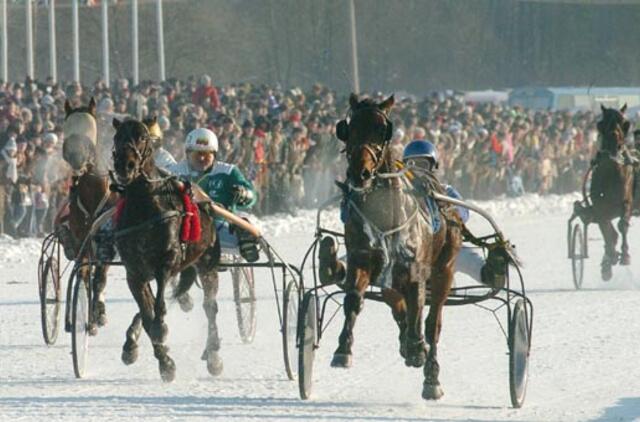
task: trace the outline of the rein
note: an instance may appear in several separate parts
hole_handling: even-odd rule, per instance
[[[119,238],[141,230],[146,228],[173,218],[182,217],[186,214],[176,210],[170,210],[162,213],[158,216],[154,218],[134,226],[128,227],[127,228],[115,231],[113,235],[115,238]]]

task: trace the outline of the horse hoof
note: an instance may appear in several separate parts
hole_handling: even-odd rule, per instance
[[[426,400],[437,400],[441,398],[444,394],[442,387],[438,384],[423,384],[422,398]]]
[[[125,365],[130,365],[136,362],[138,357],[138,347],[137,346],[131,348],[127,350],[127,349],[123,348],[121,359]]]
[[[178,302],[180,306],[180,307],[183,312],[190,312],[194,307],[194,303],[191,297],[188,292],[176,298]]]
[[[219,356],[217,352],[211,352],[207,358],[207,369],[211,376],[219,376],[223,371],[223,361]]]
[[[106,313],[103,312],[96,315],[96,320],[98,327],[102,327],[107,325],[108,321],[107,316],[106,318]]]
[[[603,281],[610,281],[612,277],[612,271],[611,267],[607,267],[609,268],[602,268],[601,275]]]
[[[418,353],[406,357],[405,360],[405,365],[408,367],[412,367],[419,368],[423,367],[426,362],[426,354]]]
[[[88,324],[88,334],[91,336],[96,336],[98,332],[98,325],[94,322],[92,322]]]
[[[621,261],[621,265],[626,266],[630,265],[631,264],[631,260],[630,255],[626,254],[622,256]]]
[[[171,358],[167,357],[159,362],[159,368],[162,381],[167,382],[171,382],[175,379],[176,367],[174,362]]]
[[[335,353],[332,360],[331,365],[332,367],[337,368],[347,368],[351,367],[352,363],[352,355],[350,354],[339,353]]]
[[[152,325],[149,333],[151,338],[154,343],[159,343],[161,344],[165,342],[168,332],[168,328],[166,324],[162,323],[154,322]]]
[[[98,302],[97,301],[96,306],[95,318],[99,327],[105,326],[106,325],[108,321],[106,315],[105,303],[103,302]]]

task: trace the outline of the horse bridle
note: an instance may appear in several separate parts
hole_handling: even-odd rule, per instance
[[[141,139],[145,142],[142,151],[136,146],[135,139],[131,138],[123,145],[123,148],[128,148],[133,151],[137,159],[136,163],[134,176],[132,180],[136,179],[138,175],[142,175],[147,181],[151,180],[144,170],[144,166],[146,162],[153,153],[152,140],[151,136],[146,125],[142,124],[144,128],[144,133]],[[113,155],[115,160],[117,149],[114,143],[114,148]]]

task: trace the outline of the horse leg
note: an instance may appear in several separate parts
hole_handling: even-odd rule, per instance
[[[437,346],[441,330],[442,322],[442,314],[443,308],[449,293],[453,278],[453,263],[450,263],[441,270],[433,273],[430,284],[431,290],[431,302],[428,316],[425,323],[425,335],[429,348],[425,364],[423,369],[424,377],[422,397],[427,400],[436,400],[442,397],[444,393],[439,381],[439,364],[437,360]]]
[[[168,347],[154,335],[154,329],[156,320],[154,317],[154,307],[156,302],[148,282],[138,283],[132,278],[127,275],[127,281],[131,292],[139,307],[143,328],[151,340],[154,351],[154,356],[158,359],[160,375],[163,381],[170,382],[174,380],[176,368],[175,363],[168,354]]]
[[[422,312],[425,301],[425,287],[424,282],[411,282],[407,285],[405,297],[407,305],[407,310],[406,317],[407,321],[406,352],[405,365],[411,367],[421,367],[425,364],[427,357],[427,349],[422,331]]]
[[[164,320],[166,313],[165,288],[169,278],[167,269],[162,269],[156,272],[156,276],[157,290],[154,305],[154,320],[151,329],[152,340],[156,343],[164,343],[165,340],[168,333],[168,328]]]
[[[93,277],[94,282],[93,285],[93,306],[94,320],[99,327],[103,326],[107,324],[106,309],[105,307],[104,290],[106,286],[106,278],[107,268],[102,265],[96,265]]]
[[[217,270],[212,270],[207,272],[201,273],[201,279],[204,293],[203,308],[208,320],[208,333],[206,345],[202,355],[201,359],[207,362],[207,369],[212,376],[216,376],[221,374],[223,370],[223,361],[219,355],[220,345],[220,341],[216,319],[218,311],[218,306],[216,298],[218,292],[219,282]]]
[[[93,311],[89,313],[88,329],[89,335],[93,336],[97,335],[98,331],[98,326],[97,321],[95,315],[95,310],[94,306],[96,298],[95,291],[95,285],[91,293],[93,297],[91,304]],[[80,270],[79,269],[81,279],[82,279],[86,286],[90,286],[91,277],[92,277],[90,265],[85,265],[89,262],[87,258],[82,258],[82,263],[84,264]]]
[[[348,266],[347,273],[347,285],[352,287],[348,289],[344,299],[344,308],[345,320],[343,329],[339,337],[339,345],[334,354],[331,364],[332,367],[339,367],[346,368],[351,366],[352,362],[352,354],[351,349],[353,341],[353,330],[357,316],[362,309],[364,292],[369,284],[370,280],[370,271],[360,268],[355,268],[352,266]]]
[[[629,247],[627,237],[629,226],[629,220],[626,216],[622,216],[618,223],[618,230],[622,236],[621,253],[621,265],[630,265],[630,260]]]
[[[626,166],[625,171],[625,184],[623,206],[623,211],[618,223],[618,229],[622,236],[621,255],[621,265],[630,265],[630,260],[629,249],[627,239],[627,234],[630,224],[633,208],[633,170],[630,166]]]
[[[601,275],[603,280],[607,281],[611,279],[612,275],[612,266],[616,263],[617,259],[616,252],[617,234],[610,220],[598,223],[604,239],[605,245],[605,252],[601,264]]]
[[[123,349],[121,357],[122,361],[127,365],[133,364],[137,360],[138,356],[138,345],[137,343],[142,330],[142,317],[139,311],[134,317],[126,333],[126,340]]]
[[[382,296],[385,302],[391,309],[393,317],[399,328],[399,351],[402,358],[406,358],[406,338],[407,324],[406,313],[407,313],[405,300],[402,294],[396,289],[382,289]]]
[[[175,293],[178,287],[174,287],[174,295],[179,304],[181,309],[185,312],[189,312],[193,309],[194,305],[193,301],[190,295],[188,290],[181,294],[175,295]],[[178,286],[188,285],[191,286],[195,281],[197,277],[197,272],[195,267],[192,266],[188,267],[180,273],[180,278]]]

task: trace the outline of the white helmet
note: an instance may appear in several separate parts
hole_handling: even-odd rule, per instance
[[[206,128],[198,128],[191,131],[186,137],[185,148],[187,152],[191,151],[195,151],[218,152],[218,140],[216,135],[210,130]]]

